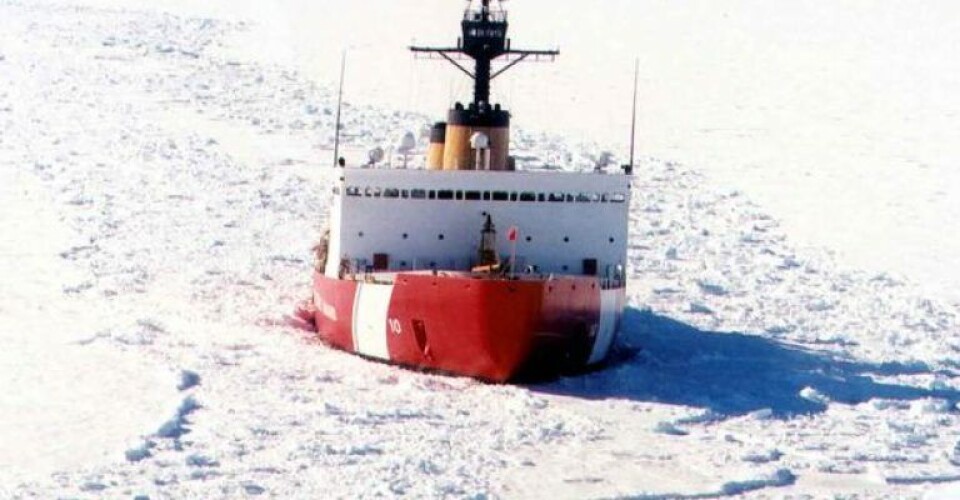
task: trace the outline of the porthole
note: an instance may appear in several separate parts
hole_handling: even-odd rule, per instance
[[[358,237],[363,238],[364,236],[364,231],[363,233],[362,231],[358,233]]]
[[[409,234],[407,233],[403,233],[402,238],[406,240],[407,239],[409,238]]]
[[[445,235],[444,234],[440,234],[439,236],[438,234],[438,238],[439,240],[443,240],[445,239]]]
[[[527,236],[526,239],[527,242],[532,242],[532,238],[531,236]]]
[[[569,267],[567,265],[563,265],[561,269],[565,272],[569,270]]]
[[[609,241],[612,244],[616,242],[615,238],[611,237],[610,236]]]
[[[565,243],[569,243],[570,242],[570,238],[565,236],[563,240]]]

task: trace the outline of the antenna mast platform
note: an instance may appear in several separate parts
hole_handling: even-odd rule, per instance
[[[469,2],[461,25],[463,34],[458,40],[456,47],[421,47],[413,46],[409,49],[419,56],[438,56],[448,61],[474,80],[474,93],[473,104],[479,107],[483,103],[490,103],[490,82],[520,62],[529,58],[552,61],[560,52],[556,50],[516,50],[511,47],[511,40],[507,38],[508,24],[507,14],[500,4],[502,0],[496,0],[497,8],[491,7],[491,0],[480,0],[478,8],[474,6],[474,1]],[[501,57],[506,57],[509,64],[492,73],[492,61]],[[475,61],[473,72],[460,63],[464,55]]]

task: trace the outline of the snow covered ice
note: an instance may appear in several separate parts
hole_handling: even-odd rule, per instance
[[[277,19],[244,5],[170,3],[171,12],[105,0],[76,4],[0,0],[0,421],[0,498],[159,498],[408,496],[414,498],[646,498],[792,495],[949,498],[960,495],[960,307],[949,287],[928,287],[929,272],[893,265],[898,259],[849,258],[847,242],[812,237],[803,212],[731,165],[765,137],[739,138],[721,155],[712,140],[655,137],[693,113],[711,121],[717,109],[678,110],[650,97],[643,130],[650,132],[635,179],[631,217],[630,308],[615,359],[606,370],[524,386],[498,386],[398,369],[327,349],[290,324],[287,317],[308,289],[311,247],[326,215],[336,65],[301,58],[314,50],[295,29],[286,38],[263,37]],[[358,89],[345,108],[346,151],[354,156],[423,126],[446,106],[396,99],[391,108],[365,91],[363,47],[350,63]],[[612,145],[579,145],[586,137],[541,133],[548,119],[534,116],[545,101],[514,81],[515,112],[527,129],[514,138],[527,165],[587,168]],[[944,283],[957,283],[954,224],[940,227],[918,216],[920,236],[941,244]],[[914,156],[939,155],[931,167],[957,161],[946,130],[909,145]],[[698,17],[666,2],[636,15],[637,22],[654,23],[659,8],[673,13],[654,34],[665,37]],[[868,208],[859,178],[810,173],[836,182],[821,197],[852,189]],[[318,54],[339,54],[344,27],[316,34]],[[959,193],[947,176],[931,207],[955,207]],[[888,153],[878,136],[864,133],[851,148],[876,147],[875,158]],[[449,2],[426,1],[423,8],[445,18],[459,15]],[[515,5],[517,22],[536,15],[539,0]],[[660,55],[646,61],[650,72],[672,68]],[[782,156],[763,164],[785,163],[798,146],[786,144]],[[932,250],[909,247],[903,251],[923,259]],[[823,170],[848,164],[823,156]],[[266,13],[293,12],[292,0]],[[734,19],[743,14],[742,4],[728,3]],[[561,29],[545,41],[567,44]],[[398,84],[384,93],[404,95],[406,84]],[[911,184],[907,172],[890,183]],[[296,44],[295,56],[277,49]],[[878,251],[897,252],[888,241]],[[384,15],[398,12],[383,2]]]

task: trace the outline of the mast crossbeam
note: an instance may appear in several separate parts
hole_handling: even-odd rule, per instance
[[[511,41],[507,38],[508,24],[506,11],[501,8],[495,9],[490,6],[491,0],[483,0],[478,8],[472,8],[473,3],[466,9],[462,23],[462,35],[455,47],[429,47],[411,46],[410,49],[418,59],[443,59],[450,63],[474,81],[474,105],[489,104],[490,96],[490,82],[523,61],[538,62],[552,62],[559,54],[559,50],[514,50],[510,47]],[[492,65],[495,60],[501,60],[505,65],[492,72]],[[470,59],[474,61],[473,72],[460,62]]]

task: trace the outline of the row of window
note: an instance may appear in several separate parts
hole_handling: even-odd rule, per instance
[[[467,31],[467,35],[475,37],[494,38],[499,39],[504,37],[504,33],[503,30],[497,29],[480,29],[472,28]]]
[[[474,11],[465,13],[464,20],[470,22],[480,22],[484,20],[484,16],[489,21],[493,23],[503,23],[507,21],[507,13],[504,11],[489,11],[485,13]]]
[[[366,232],[361,231],[357,233],[358,238],[363,238],[366,236]],[[569,236],[565,236],[561,239],[565,243],[570,243],[571,239]],[[525,237],[525,241],[529,243],[533,241],[533,237],[529,235]],[[409,239],[410,237],[409,233],[403,233],[401,237],[405,240]],[[617,240],[613,237],[609,237],[608,242],[613,245]],[[438,240],[445,241],[445,235],[441,233],[438,236]]]
[[[360,187],[352,186],[345,189],[346,196],[357,197],[390,198],[432,200],[489,201],[514,202],[558,202],[601,203],[622,203],[626,202],[626,195],[619,193],[567,193],[559,192],[543,193],[526,191],[522,192],[465,190],[446,190],[406,189],[371,187]],[[334,194],[340,195],[340,187],[333,187]]]

